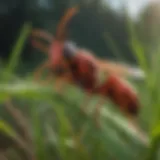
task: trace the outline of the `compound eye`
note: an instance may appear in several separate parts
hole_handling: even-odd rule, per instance
[[[64,57],[68,59],[68,58],[72,58],[76,53],[77,49],[76,45],[71,42],[66,42],[64,45]]]

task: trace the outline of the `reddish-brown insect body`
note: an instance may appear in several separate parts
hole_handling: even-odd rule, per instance
[[[133,89],[126,83],[119,78],[119,77],[112,75],[110,76],[109,76],[107,80],[99,87],[97,87],[94,91],[94,92],[104,96],[108,98],[118,106],[119,106],[121,110],[133,116],[137,116],[139,108],[139,101],[137,95]]]
[[[50,63],[52,68],[57,68],[55,67],[59,65],[61,60],[62,60],[63,56],[62,58],[63,55],[62,54],[63,50],[64,42],[63,42],[56,40],[51,44],[49,52]]]
[[[72,73],[72,78],[75,84],[82,88],[86,91],[92,90],[94,87],[96,83],[96,73],[97,67],[95,63],[94,62],[94,56],[90,55],[85,55],[83,50],[78,50],[80,49],[76,48],[67,47],[67,45],[64,49],[64,56],[68,64],[68,66],[70,69],[71,75]]]
[[[114,75],[110,75],[100,86],[97,86],[97,80],[98,82],[97,74],[101,65],[100,60],[97,64],[97,58],[91,53],[87,51],[82,50],[71,44],[68,45],[65,35],[66,35],[65,30],[66,24],[71,17],[77,12],[77,8],[69,9],[65,16],[62,19],[57,28],[56,35],[50,46],[48,50],[49,55],[49,59],[46,66],[56,74],[61,76],[65,80],[69,82],[73,83],[83,89],[88,93],[93,94],[97,94],[105,97],[109,99],[113,102],[118,106],[119,106],[122,111],[127,113],[130,115],[134,116],[138,115],[139,103],[137,95],[126,83],[122,81],[122,78]],[[124,67],[117,67],[119,71],[125,74],[127,73]],[[67,74],[63,71],[68,70],[71,74]],[[46,47],[42,47],[46,52]],[[66,77],[69,75],[69,78]],[[108,67],[106,70],[108,71]],[[104,65],[104,60],[103,63]],[[98,108],[97,111],[98,113]]]
[[[96,87],[97,83],[97,67],[98,67],[95,62],[94,56],[83,56],[83,53],[79,52],[76,54],[74,54],[70,56],[67,60],[75,83],[89,93],[96,94],[107,97],[109,99],[113,102],[118,106],[120,107],[121,111],[128,113],[128,114],[133,116],[137,116],[139,107],[139,103],[136,92],[135,93],[134,89],[130,86],[121,78],[115,75],[110,75],[100,86]]]

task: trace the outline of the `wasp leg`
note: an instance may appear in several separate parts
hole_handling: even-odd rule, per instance
[[[50,67],[48,66],[50,66],[48,61],[44,62],[41,66],[40,64],[40,67],[37,68],[34,73],[34,79],[36,82],[40,82],[39,79],[40,81],[40,77],[45,69],[48,68]],[[47,82],[45,79],[45,83],[41,81],[41,84],[46,84]],[[50,81],[51,77],[50,78],[48,81]]]
[[[70,74],[65,74],[62,76],[57,77],[55,82],[54,87],[57,92],[62,95],[63,91],[64,93],[64,88],[66,84],[71,84],[72,83],[72,79]]]
[[[48,54],[49,50],[49,47],[41,43],[36,40],[31,40],[31,43],[33,47],[37,49],[46,54]]]

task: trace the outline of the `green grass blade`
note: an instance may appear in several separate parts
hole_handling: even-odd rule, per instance
[[[18,64],[19,59],[26,41],[31,30],[31,25],[29,23],[25,23],[20,32],[20,35],[14,47],[13,47],[11,55],[9,59],[9,62],[5,70],[5,71],[4,75],[6,73],[8,74],[4,76],[7,78],[8,78],[9,74],[14,72]]]

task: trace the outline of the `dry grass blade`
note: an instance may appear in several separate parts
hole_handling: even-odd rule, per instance
[[[31,147],[27,145],[20,137],[20,135],[18,138],[18,136],[14,138],[14,143],[15,141],[14,146],[19,152],[24,157],[22,158],[26,157],[27,160],[36,160],[36,157],[34,152]]]
[[[0,152],[0,160],[8,160],[8,158],[6,157],[4,152]]]
[[[12,116],[21,130],[23,134],[23,138],[26,139],[24,140],[30,144],[32,144],[32,140],[29,130],[29,126],[27,121],[19,110],[15,108],[11,102],[11,100],[7,100],[5,103],[5,107],[7,110]]]
[[[15,137],[14,138],[14,142],[16,146],[20,149],[24,149],[25,152],[29,155],[29,159],[33,159],[35,160],[34,155],[34,151],[33,153],[34,149],[33,146],[34,146],[32,141],[32,137],[29,131],[30,129],[29,125],[28,125],[27,121],[19,110],[15,108],[11,102],[11,101],[9,98],[5,103],[5,107],[9,113],[10,113],[16,122],[23,134],[22,133],[23,137],[23,141],[20,137],[21,136]]]

